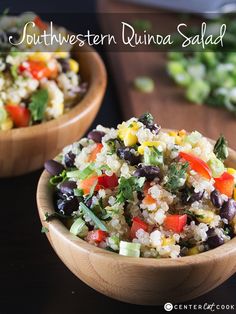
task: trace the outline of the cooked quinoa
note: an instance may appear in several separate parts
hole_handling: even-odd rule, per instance
[[[132,118],[118,125],[116,129],[103,127],[99,124],[96,129],[90,132],[87,137],[65,148],[57,161],[51,160],[45,163],[45,167],[52,176],[49,182],[55,187],[55,213],[51,216],[47,214],[47,221],[57,216],[64,222],[71,232],[93,245],[127,256],[161,258],[176,258],[182,256],[197,254],[218,247],[233,238],[236,233],[236,169],[228,168],[223,164],[228,155],[226,140],[221,135],[214,147],[209,140],[196,131],[188,134],[185,130],[175,131],[163,131],[153,120],[151,114],[147,113],[138,119]]]
[[[24,42],[19,47],[5,46],[1,43],[0,50],[0,130],[8,130],[17,127],[24,127],[43,122],[59,117],[66,112],[82,97],[86,90],[86,84],[81,82],[78,60],[73,59],[68,47],[54,47],[53,52],[46,52],[47,48],[44,46],[37,47],[35,52],[33,47],[26,47]],[[31,31],[38,34],[43,32],[48,26],[40,20],[40,18],[34,14],[24,14],[19,17],[5,17],[0,20],[0,27],[7,36],[12,36],[14,41],[18,42],[23,26],[28,22],[33,21],[35,26]],[[66,35],[66,32],[63,28],[53,30]]]

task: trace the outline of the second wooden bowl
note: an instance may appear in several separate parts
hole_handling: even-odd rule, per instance
[[[92,49],[87,46],[77,49],[73,56],[78,59],[80,66],[80,71],[83,81],[88,82],[88,89],[82,100],[73,108],[67,113],[56,119],[38,125],[6,131],[0,131],[0,177],[7,177],[21,175],[37,169],[43,166],[44,161],[52,158],[60,152],[63,147],[79,139],[86,131],[94,119],[100,107],[105,91],[107,79],[106,72],[103,62],[99,55]]]
[[[54,212],[52,193],[48,184],[49,174],[44,171],[39,181],[37,192],[37,201],[40,218],[43,225],[48,228],[47,237],[55,251],[66,266],[79,278],[91,287],[100,292],[110,297],[123,301],[136,304],[153,305],[163,304],[167,302],[177,303],[192,299],[208,292],[222,283],[236,272],[236,238],[217,248],[197,255],[184,257],[173,259],[135,258],[122,256],[93,246],[73,235],[69,231],[59,220],[54,220],[49,223],[45,222],[45,214]],[[230,149],[230,154],[227,165],[236,168],[236,152]]]

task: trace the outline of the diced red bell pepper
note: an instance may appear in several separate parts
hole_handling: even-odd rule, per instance
[[[183,229],[187,222],[187,216],[186,214],[182,215],[174,214],[175,215],[170,215],[166,217],[164,221],[164,225],[165,229],[170,230],[174,232],[179,233],[183,231]]]
[[[179,155],[181,158],[188,162],[189,162],[190,168],[195,171],[202,176],[210,180],[212,176],[211,170],[207,164],[201,159],[191,154],[183,152],[180,152]]]
[[[27,108],[17,105],[13,105],[9,104],[5,106],[5,107],[13,122],[16,127],[24,127],[29,126],[30,118],[30,112]]]
[[[134,217],[133,219],[133,223],[132,223],[130,235],[131,239],[136,238],[136,232],[140,229],[144,229],[142,230],[147,231],[148,229],[148,224],[142,220],[138,217]]]
[[[37,27],[41,30],[46,30],[48,28],[47,24],[43,22],[39,16],[36,16],[33,21]]]
[[[32,61],[24,61],[19,67],[19,71],[22,73],[26,71],[28,71],[32,76],[34,78],[38,80],[40,80],[43,78],[49,78],[53,75],[54,77],[54,71],[50,70],[44,62],[40,61],[34,61],[30,60]]]
[[[97,143],[95,148],[94,149],[90,154],[89,158],[88,159],[89,162],[91,162],[95,161],[98,153],[100,153],[103,147],[104,146],[100,143]]]
[[[116,175],[114,173],[112,176],[108,176],[105,174],[104,174],[100,176],[93,176],[83,180],[83,181],[80,182],[80,188],[84,190],[83,191],[85,195],[90,193],[90,190],[93,185],[94,187],[94,185],[97,180],[97,183],[94,190],[97,191],[103,188],[109,188],[111,189],[117,186],[118,184],[118,179]]]
[[[229,197],[232,197],[233,192],[234,188],[234,177],[230,174],[228,172],[224,172],[219,178],[215,178],[215,183],[214,185],[217,190],[221,193],[224,194]]]
[[[87,241],[90,242],[94,242],[99,243],[105,240],[107,236],[107,233],[105,231],[98,229],[99,230],[95,230],[88,232],[88,234],[86,238]]]
[[[112,176],[107,176],[109,175],[104,174],[98,177],[98,184],[104,188],[111,188],[111,189],[117,186],[118,184],[118,178],[114,172]]]

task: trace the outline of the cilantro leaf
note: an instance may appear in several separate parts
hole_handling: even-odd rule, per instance
[[[32,120],[35,121],[39,121],[43,120],[48,100],[48,91],[45,89],[41,89],[37,91],[32,95],[30,104],[29,105],[29,109],[31,112]]]
[[[182,180],[185,179],[187,169],[189,164],[187,163],[172,163],[169,168],[168,172],[167,173],[167,181],[164,186],[166,189],[167,190],[172,193],[176,192],[183,184],[182,185]]]
[[[217,141],[216,142],[214,148],[214,152],[217,158],[223,162],[227,159],[229,152],[228,154],[228,150],[227,146],[228,144],[225,138],[221,135]]]
[[[140,191],[144,184],[145,180],[144,176],[139,178],[135,177],[126,178],[121,176],[119,184],[117,197],[116,202],[119,203],[123,203],[128,200],[133,200],[133,192],[136,191]]]
[[[54,212],[50,214],[47,211],[45,214],[45,221],[48,222],[54,219],[66,219],[71,218],[71,216],[65,215],[61,213],[57,212]]]
[[[42,233],[48,233],[49,231],[49,229],[47,227],[43,226],[42,225],[41,232]]]

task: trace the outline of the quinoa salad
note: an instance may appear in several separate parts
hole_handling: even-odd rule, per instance
[[[33,51],[33,47],[24,47],[22,43],[16,51],[16,47],[0,44],[0,130],[4,131],[14,128],[25,127],[51,120],[59,117],[69,110],[79,101],[86,91],[86,83],[82,82],[79,73],[79,65],[78,60],[73,58],[71,53],[68,47],[54,47],[56,51],[50,52],[46,52],[46,47],[40,46],[42,51]],[[35,23],[35,27],[32,27],[32,33],[42,33],[48,26],[36,14],[24,14],[19,17],[4,17],[3,21],[0,19],[0,29],[4,29],[2,25],[6,28],[5,34],[12,37],[15,42],[19,41],[21,28],[25,23],[31,21]],[[66,34],[65,30],[61,28],[55,31]]]
[[[222,245],[234,237],[236,233],[236,169],[228,168],[224,163],[228,156],[227,142],[222,135],[214,145],[197,131],[188,133],[184,130],[176,131],[166,131],[156,124],[151,114],[147,113],[138,118],[132,118],[120,124],[116,128],[106,128],[100,125],[86,137],[65,148],[56,160],[50,160],[45,163],[45,168],[51,175],[50,180],[54,193],[55,213],[45,215],[46,222],[58,217],[68,228],[72,234],[83,239],[92,245],[126,256],[154,258],[175,258],[192,255],[210,250]]]

